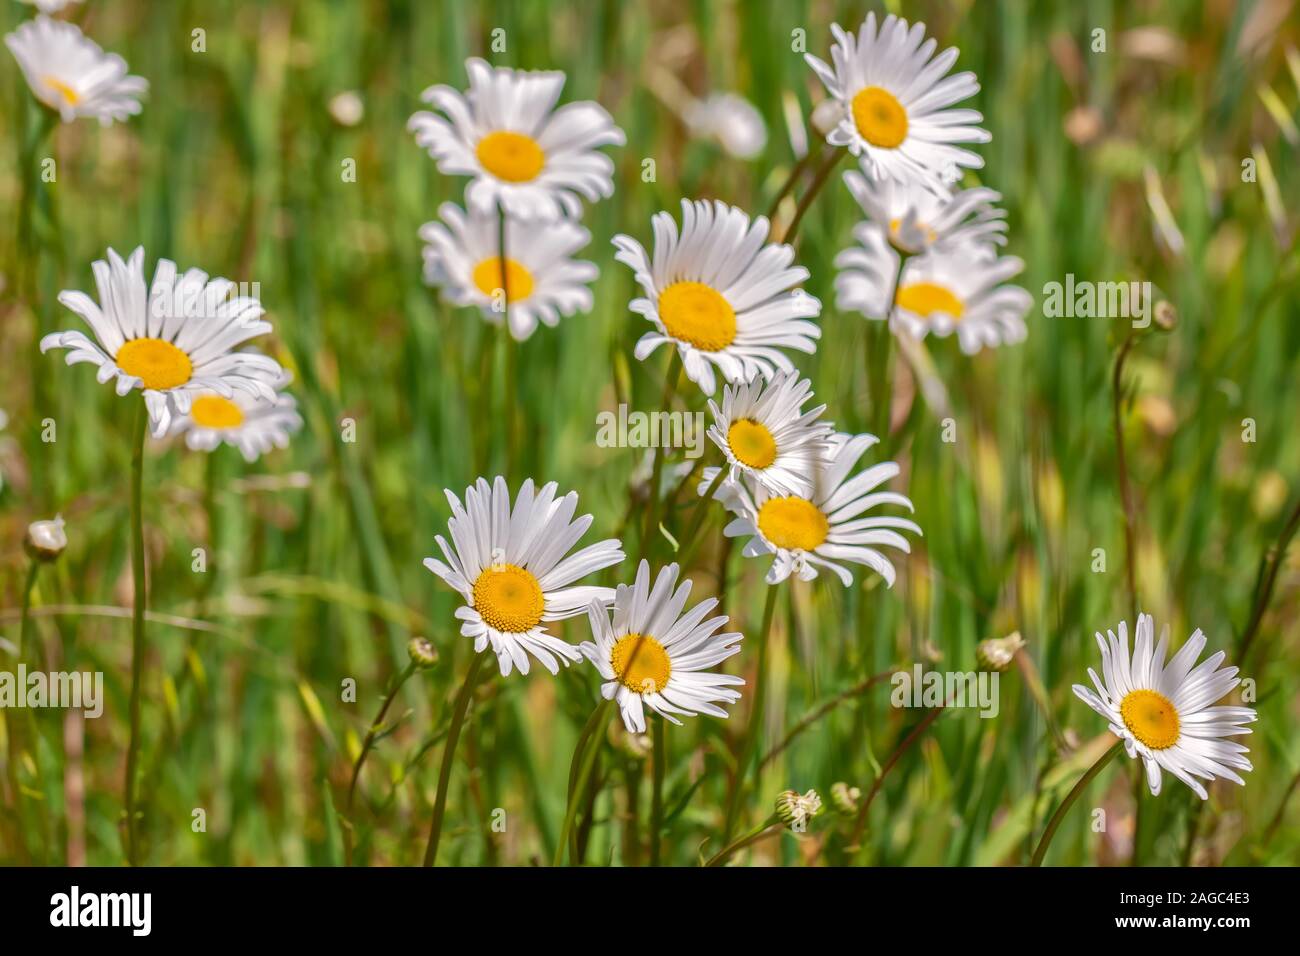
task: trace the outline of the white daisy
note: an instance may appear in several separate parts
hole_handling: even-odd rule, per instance
[[[618,586],[614,600],[612,624],[605,606],[594,604],[588,609],[594,641],[582,643],[581,652],[596,666],[605,681],[600,690],[605,699],[615,699],[628,732],[645,733],[645,706],[676,725],[681,723],[675,715],[705,714],[725,718],[729,715],[718,703],[734,703],[742,695],[732,687],[744,685],[742,677],[705,671],[740,651],[741,633],[716,633],[729,621],[725,615],[707,618],[719,603],[715,598],[706,599],[682,615],[692,585],[689,579],[676,586],[679,569],[675,563],[661,569],[651,588],[648,562],[641,560],[634,584]]]
[[[578,649],[547,633],[545,623],[580,615],[593,601],[607,603],[613,598],[613,588],[593,586],[572,586],[576,580],[625,559],[619,540],[607,539],[566,556],[594,521],[590,514],[573,519],[579,496],[573,492],[557,500],[554,481],[535,492],[532,479],[525,480],[512,507],[506,480],[497,476],[491,486],[483,477],[465,491],[465,505],[449,490],[445,492],[453,513],[449,523],[451,545],[440,535],[435,538],[447,562],[428,557],[423,564],[466,598],[466,605],[456,610],[456,617],[463,621],[460,634],[474,638],[476,653],[492,645],[503,677],[516,668],[525,675],[530,669],[529,653],[553,673],[558,673],[558,660],[567,663],[582,659]]]
[[[238,392],[228,398],[215,393],[207,393],[194,396],[188,413],[179,415],[174,420],[171,430],[172,434],[184,434],[186,444],[191,450],[211,452],[224,443],[238,449],[249,463],[275,448],[287,448],[291,435],[302,429],[303,421],[297,409],[297,402],[291,395],[280,392],[271,400]],[[287,384],[289,376],[275,386],[280,388]]]
[[[118,394],[124,396],[134,388],[142,389],[156,438],[167,431],[174,413],[189,413],[193,398],[212,393],[230,399],[236,390],[274,402],[274,385],[285,373],[276,361],[257,352],[232,350],[243,342],[271,331],[271,325],[260,318],[265,311],[257,298],[239,294],[231,296],[237,284],[193,268],[179,275],[174,261],[159,259],[151,288],[147,290],[143,272],[144,250],[138,246],[125,262],[110,248],[106,260],[92,263],[100,303],[79,291],[62,291],[57,300],[84,319],[95,335],[94,341],[78,330],[47,334],[40,342],[41,352],[56,348],[70,349],[66,364],[89,362],[98,366],[97,378],[102,384],[115,379]]]
[[[824,455],[833,430],[831,424],[815,421],[826,408],[824,404],[804,413],[802,406],[812,395],[810,382],[794,373],[777,373],[769,384],[759,377],[750,382],[724,386],[721,408],[711,397],[708,404],[715,420],[707,433],[727,457],[731,479],[741,473],[750,476],[774,494],[811,494],[814,469]]]
[[[42,13],[50,13],[57,12],[61,10],[72,3],[79,3],[83,0],[21,0],[26,4],[34,6]]]
[[[728,153],[737,158],[747,160],[757,158],[767,143],[767,130],[762,116],[755,106],[743,97],[732,93],[715,93],[702,100],[692,100],[682,109],[682,116],[692,135],[697,138],[715,140]]]
[[[653,322],[658,331],[646,333],[636,344],[635,356],[642,361],[661,344],[672,344],[680,351],[687,375],[711,396],[716,388],[714,365],[730,383],[750,380],[759,373],[770,379],[776,370],[794,371],[793,363],[778,349],[789,348],[812,354],[821,329],[805,319],[821,314],[819,300],[796,287],[810,276],[807,269],[793,264],[794,252],[790,245],[765,243],[770,229],[765,216],[752,220],[744,211],[720,202],[682,201],[682,231],[668,212],[657,213],[652,220],[655,241],[652,259],[639,242],[624,234],[614,237],[618,260],[631,268],[647,297],[634,299],[628,308]]]
[[[580,218],[582,210],[581,196],[590,201],[613,195],[613,161],[597,149],[626,142],[624,135],[604,108],[592,101],[573,102],[554,109],[566,79],[563,71],[523,71],[494,66],[474,57],[466,62],[471,89],[465,94],[443,84],[426,88],[421,98],[445,115],[422,111],[413,115],[408,124],[418,143],[430,153],[444,174],[474,177],[466,191],[467,203],[482,212],[494,212],[499,201],[510,215],[522,218]]]
[[[873,435],[836,433],[830,440],[827,455],[814,480],[816,489],[812,495],[774,495],[756,483],[740,482],[735,486],[738,517],[723,530],[728,537],[752,536],[743,550],[745,557],[776,556],[765,580],[775,585],[795,573],[802,581],[816,578],[820,566],[835,572],[846,587],[852,585],[852,574],[841,562],[868,565],[892,587],[896,575],[891,561],[878,549],[887,547],[910,553],[910,544],[899,532],[923,533],[910,519],[883,515],[862,517],[863,513],[882,505],[898,505],[913,511],[911,500],[899,493],[873,490],[900,474],[898,463],[890,461],[877,464],[851,477],[847,477],[862,454],[879,440]]]
[[[1199,628],[1166,664],[1170,630],[1167,624],[1157,645],[1151,615],[1139,614],[1133,656],[1129,655],[1127,622],[1120,621],[1117,635],[1109,629],[1105,638],[1098,632],[1095,636],[1102,654],[1102,676],[1088,668],[1096,691],[1073,684],[1075,694],[1110,723],[1109,730],[1124,740],[1129,758],[1142,757],[1151,794],[1160,794],[1163,769],[1185,783],[1203,800],[1209,795],[1196,778],[1211,780],[1220,777],[1245,785],[1234,769],[1252,771],[1247,747],[1226,738],[1252,733],[1245,725],[1258,719],[1252,707],[1214,706],[1241,682],[1236,667],[1220,668],[1226,656],[1222,650],[1196,666],[1207,640]]]
[[[832,67],[809,53],[804,57],[831,94],[841,104],[845,114],[826,138],[831,145],[846,146],[874,178],[914,181],[936,187],[959,179],[959,167],[980,168],[983,158],[953,143],[989,142],[990,134],[978,126],[982,114],[972,109],[949,109],[953,104],[973,96],[980,88],[973,73],[965,72],[945,77],[959,55],[953,47],[934,57],[937,41],[926,37],[923,23],[912,24],[892,14],[886,17],[877,34],[875,13],[869,13],[856,37],[833,25]]]
[[[571,258],[574,253],[588,244],[591,234],[579,224],[565,220],[555,222],[523,221],[507,218],[505,234],[506,260],[505,284],[508,295],[510,332],[518,341],[528,338],[540,323],[554,328],[561,317],[592,310],[593,296],[587,284],[598,278],[599,270],[593,263]],[[498,216],[471,210],[469,214],[450,202],[440,207],[441,222],[430,222],[421,227],[420,236],[427,244],[424,249],[425,281],[442,288],[445,299],[458,306],[478,306],[488,321],[501,324],[507,298],[502,284]]]
[[[106,53],[74,24],[40,15],[33,20],[25,22],[4,39],[18,63],[32,92],[41,103],[58,112],[63,122],[72,122],[79,117],[93,117],[106,127],[115,120],[123,121],[142,110],[139,99],[148,89],[148,82],[141,77],[127,75],[127,63],[118,54]]]
[[[931,332],[942,338],[956,332],[962,352],[973,355],[983,347],[1018,343],[1028,335],[1024,319],[1034,300],[1022,287],[1001,284],[1023,270],[1024,262],[1017,257],[999,257],[992,245],[969,243],[935,249],[906,259],[892,308],[890,302],[899,268],[899,254],[888,244],[883,227],[865,221],[853,230],[857,244],[836,255],[835,264],[840,271],[835,281],[837,308],[859,312],[871,320],[890,316],[891,327],[919,339]]]
[[[926,189],[911,182],[900,183],[888,178],[872,180],[854,169],[843,174],[845,183],[869,219],[885,229],[890,243],[904,254],[913,255],[931,248],[972,241],[984,241],[1001,245],[1006,243],[1006,212],[993,205],[1002,199],[996,191],[982,187],[963,190],[956,193]]]

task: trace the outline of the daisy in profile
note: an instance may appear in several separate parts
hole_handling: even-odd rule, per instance
[[[801,408],[812,396],[810,382],[794,373],[779,372],[768,384],[760,377],[750,382],[724,386],[721,408],[712,398],[708,404],[715,420],[707,434],[726,456],[731,480],[741,474],[749,476],[775,494],[811,494],[813,472],[824,454],[833,430],[831,424],[817,421],[826,406],[822,404],[806,412]]]
[[[949,246],[964,242],[980,241],[1003,245],[1006,241],[1006,213],[994,205],[1002,200],[1000,194],[988,188],[972,188],[953,193],[928,189],[911,182],[901,183],[891,179],[872,180],[855,170],[844,173],[844,182],[869,219],[883,229],[891,246],[906,255],[914,255],[935,248]]]
[[[895,580],[895,568],[881,548],[892,548],[909,554],[911,545],[900,532],[923,533],[913,521],[900,517],[864,514],[882,505],[897,505],[913,511],[912,503],[905,495],[875,489],[900,474],[896,462],[882,462],[848,478],[861,455],[879,440],[874,435],[837,433],[831,437],[826,457],[814,478],[815,491],[810,495],[775,495],[756,483],[739,481],[734,488],[737,517],[723,531],[729,537],[749,537],[743,552],[746,557],[775,556],[765,580],[774,585],[795,574],[802,580],[813,580],[822,566],[834,572],[847,588],[854,579],[845,563],[863,564],[878,573],[891,588]]]
[[[441,287],[444,299],[458,306],[477,306],[488,321],[499,325],[508,311],[510,331],[515,340],[526,340],[540,323],[554,328],[562,317],[592,310],[593,298],[588,284],[597,278],[600,270],[592,263],[571,257],[589,242],[590,233],[579,224],[565,220],[547,223],[507,218],[505,226],[506,269],[503,282],[499,242],[500,219],[494,214],[470,210],[468,214],[453,203],[444,203],[439,210],[442,222],[430,222],[421,227],[420,235],[426,244],[424,251],[425,280],[429,285]]]
[[[79,291],[62,291],[57,300],[80,316],[94,333],[94,340],[77,330],[47,334],[40,342],[41,352],[68,348],[67,365],[88,362],[98,366],[97,378],[102,384],[113,380],[119,396],[141,388],[156,438],[166,433],[175,414],[188,414],[195,397],[212,394],[231,399],[237,390],[269,402],[275,401],[274,383],[282,379],[284,371],[272,358],[253,351],[235,351],[236,346],[272,330],[261,317],[265,311],[257,298],[231,294],[236,284],[225,278],[212,278],[197,268],[179,274],[175,262],[159,259],[151,289],[146,286],[143,270],[144,250],[138,246],[126,261],[110,248],[106,259],[91,264],[100,302]]]
[[[4,40],[17,61],[32,92],[40,102],[59,113],[62,122],[72,122],[81,117],[92,117],[106,127],[114,121],[123,121],[141,111],[140,97],[148,91],[148,82],[141,77],[127,75],[127,63],[117,54],[106,53],[74,24],[41,16],[22,24]]]
[[[426,88],[421,98],[443,115],[423,110],[413,115],[408,123],[417,143],[428,151],[444,174],[473,177],[466,191],[467,204],[481,212],[494,212],[499,203],[511,217],[550,219],[581,217],[583,197],[591,202],[613,194],[613,161],[598,150],[603,146],[624,144],[626,138],[603,107],[589,100],[555,107],[566,79],[561,71],[524,71],[494,66],[474,57],[465,64],[471,87],[466,94],[442,84]]]
[[[608,539],[568,553],[593,523],[591,514],[573,519],[579,497],[573,491],[558,500],[554,481],[535,491],[532,479],[525,480],[512,506],[505,479],[497,476],[491,485],[483,477],[465,491],[465,505],[449,490],[445,492],[453,514],[449,521],[450,545],[440,534],[436,539],[446,561],[428,557],[423,564],[464,597],[467,604],[456,611],[462,635],[473,638],[477,654],[492,646],[503,677],[515,669],[528,674],[531,654],[552,673],[558,673],[559,662],[567,663],[582,659],[579,650],[547,632],[545,624],[582,614],[593,601],[607,603],[614,597],[612,588],[574,585],[581,578],[625,559],[619,540]]]
[[[980,90],[973,72],[946,75],[958,58],[958,50],[950,47],[936,57],[937,40],[925,38],[925,26],[888,15],[878,29],[875,13],[869,13],[856,36],[833,24],[832,66],[807,53],[805,59],[829,92],[842,105],[843,115],[827,136],[829,144],[847,147],[872,178],[923,183],[933,188],[958,180],[961,167],[980,168],[984,162],[977,154],[953,144],[989,142],[990,134],[979,126],[983,116],[975,110],[950,108]]]
[[[1226,655],[1221,650],[1197,665],[1207,640],[1199,628],[1167,662],[1169,631],[1167,624],[1157,645],[1154,639],[1153,618],[1143,613],[1138,618],[1135,644],[1130,658],[1127,623],[1120,621],[1117,635],[1109,630],[1105,638],[1096,633],[1102,660],[1102,676],[1088,668],[1095,690],[1075,684],[1073,693],[1109,722],[1109,729],[1124,741],[1129,758],[1142,758],[1150,793],[1160,794],[1163,770],[1184,783],[1204,801],[1209,795],[1197,778],[1210,781],[1220,777],[1245,785],[1237,770],[1251,771],[1252,765],[1245,755],[1249,749],[1229,738],[1252,733],[1245,725],[1258,719],[1253,708],[1215,705],[1241,682],[1236,667],[1221,667]]]
[[[661,570],[651,588],[648,562],[641,560],[633,585],[619,585],[614,598],[612,623],[606,607],[596,602],[588,608],[594,641],[582,643],[581,652],[595,665],[605,682],[600,689],[604,699],[615,699],[628,732],[646,733],[645,707],[677,725],[677,716],[704,714],[724,718],[729,714],[719,705],[740,700],[740,692],[732,688],[745,684],[741,677],[707,671],[740,651],[741,633],[717,633],[729,621],[725,615],[707,617],[718,605],[716,598],[705,599],[683,615],[692,584],[688,579],[677,585],[679,566],[671,564]]]
[[[651,219],[655,238],[652,257],[637,240],[625,235],[615,236],[616,259],[632,269],[646,296],[634,299],[628,307],[656,325],[636,345],[635,356],[642,361],[663,343],[678,348],[688,377],[711,396],[716,390],[715,366],[727,382],[745,382],[760,374],[770,379],[778,369],[793,373],[794,366],[780,348],[812,353],[821,329],[807,319],[820,315],[821,302],[797,287],[810,276],[805,268],[793,265],[794,251],[789,245],[766,243],[770,227],[765,216],[752,220],[743,210],[721,203],[683,200],[681,230],[668,212],[660,212]]]
[[[857,244],[841,252],[834,261],[839,271],[835,281],[838,308],[858,312],[871,319],[889,318],[892,328],[920,339],[931,333],[943,337],[956,333],[962,352],[972,355],[984,347],[1018,343],[1028,335],[1024,318],[1034,300],[1024,288],[1004,283],[1022,271],[1025,263],[1017,257],[999,257],[992,245],[968,243],[936,249],[907,259],[895,290],[899,256],[889,245],[881,228],[866,221],[853,230]]]
[[[286,448],[292,435],[301,429],[303,421],[297,409],[297,402],[290,394],[278,392],[272,401],[237,391],[229,398],[213,392],[193,396],[188,413],[176,416],[171,427],[172,434],[183,434],[186,445],[192,450],[212,452],[222,444],[237,448],[247,462],[251,463],[274,448]],[[280,389],[289,383],[288,375],[275,386]]]

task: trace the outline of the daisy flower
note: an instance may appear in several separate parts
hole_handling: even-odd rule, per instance
[[[865,221],[853,231],[857,244],[841,252],[834,261],[839,271],[835,281],[837,308],[856,311],[873,320],[890,316],[891,328],[921,339],[931,332],[943,338],[955,332],[963,353],[974,354],[984,347],[1018,343],[1028,335],[1024,317],[1032,305],[1032,296],[1019,286],[1001,284],[1024,270],[1024,262],[1017,257],[999,257],[991,245],[970,243],[936,249],[907,259],[894,294],[895,277],[899,274],[899,255],[888,244],[883,228]]]
[[[61,10],[72,3],[79,3],[83,0],[22,0],[22,2],[35,7],[42,13],[50,13],[57,12]]]
[[[186,446],[192,450],[211,452],[224,443],[238,449],[249,464],[274,448],[287,448],[291,435],[300,430],[303,424],[295,399],[289,394],[277,393],[273,401],[239,392],[228,398],[213,392],[193,396],[188,413],[179,415],[174,419],[171,429],[172,434],[184,434]],[[290,377],[286,375],[276,388],[286,386]]]
[[[567,554],[594,521],[590,514],[573,519],[579,496],[574,491],[557,500],[557,484],[551,481],[536,492],[532,479],[525,480],[512,506],[506,481],[498,476],[491,485],[483,477],[465,491],[465,505],[449,490],[445,492],[453,513],[448,525],[451,545],[440,535],[435,538],[447,562],[428,557],[423,565],[464,596],[466,604],[455,612],[462,622],[461,635],[473,638],[475,651],[481,653],[491,644],[503,677],[516,668],[525,675],[530,671],[530,654],[555,675],[559,664],[581,660],[580,651],[546,631],[545,623],[580,615],[593,602],[608,603],[615,593],[608,587],[572,586],[576,580],[625,559],[619,540],[608,539]]]
[[[793,266],[794,252],[790,245],[765,243],[770,228],[765,216],[752,220],[744,211],[720,202],[682,201],[682,230],[667,212],[660,212],[651,219],[655,238],[652,258],[637,241],[623,234],[613,238],[618,260],[630,267],[646,295],[630,302],[630,310],[644,316],[657,327],[639,340],[634,353],[642,361],[662,343],[678,348],[688,376],[710,395],[716,390],[715,365],[729,383],[747,381],[760,374],[770,379],[778,368],[792,373],[794,364],[778,349],[789,348],[812,354],[821,329],[805,319],[820,315],[821,302],[797,287],[810,276],[806,268]]]
[[[900,183],[890,179],[873,180],[854,170],[844,173],[844,182],[870,220],[886,230],[888,241],[899,251],[907,255],[919,254],[932,247],[941,247],[969,241],[984,241],[1002,245],[1006,242],[1006,213],[993,205],[1001,200],[1000,193],[986,188],[965,189],[954,194],[945,190],[938,192],[910,183]]]
[[[739,482],[735,487],[736,518],[723,531],[729,537],[751,536],[742,553],[747,557],[775,555],[766,579],[769,584],[779,583],[794,573],[802,580],[815,579],[821,566],[833,571],[847,588],[854,578],[843,562],[865,565],[880,575],[891,588],[895,580],[895,568],[880,548],[893,548],[909,554],[911,546],[900,530],[920,535],[922,530],[912,520],[886,515],[862,516],[879,505],[898,505],[913,511],[912,502],[902,494],[874,489],[900,474],[897,463],[888,460],[847,478],[864,451],[879,441],[874,435],[837,433],[831,437],[825,460],[814,477],[815,491],[810,495],[775,495],[756,483]]]
[[[579,224],[565,220],[547,223],[507,218],[505,230],[506,267],[503,293],[498,216],[472,210],[468,213],[448,202],[440,207],[441,222],[430,222],[420,228],[420,237],[425,241],[424,256],[425,282],[442,288],[444,298],[456,306],[478,306],[487,320],[498,325],[508,310],[510,331],[516,340],[526,340],[540,323],[554,328],[561,317],[590,311],[594,301],[588,285],[600,275],[594,263],[571,258],[574,253],[589,243],[590,233]]]
[[[875,14],[869,12],[856,37],[833,24],[834,43],[831,52],[833,66],[808,53],[804,58],[845,112],[826,138],[831,145],[846,146],[873,178],[921,182],[933,188],[959,179],[959,167],[980,168],[984,162],[977,154],[952,144],[989,142],[991,134],[978,126],[983,116],[975,110],[948,108],[974,95],[980,87],[973,73],[965,72],[945,77],[959,55],[952,47],[935,57],[936,39],[925,39],[925,25],[909,23],[892,14],[885,18],[878,32]]]
[[[827,442],[833,430],[830,424],[815,421],[827,407],[823,404],[805,413],[801,407],[812,396],[810,382],[794,373],[780,372],[767,384],[760,378],[745,383],[724,386],[721,408],[711,397],[708,404],[715,421],[707,433],[727,457],[731,479],[740,474],[748,475],[776,495],[812,493],[812,473],[825,452]]]
[[[1214,706],[1241,682],[1236,667],[1221,668],[1226,653],[1220,651],[1199,664],[1195,664],[1208,642],[1199,628],[1166,664],[1170,630],[1167,624],[1157,645],[1152,616],[1139,614],[1133,655],[1129,654],[1127,623],[1120,621],[1117,634],[1108,630],[1106,637],[1095,634],[1102,656],[1102,676],[1091,668],[1087,671],[1097,691],[1075,684],[1073,693],[1109,722],[1109,729],[1123,740],[1129,757],[1143,759],[1150,793],[1159,795],[1164,770],[1183,782],[1203,800],[1209,795],[1198,779],[1226,778],[1244,786],[1244,781],[1233,769],[1251,771],[1247,747],[1226,738],[1252,733],[1245,725],[1258,719],[1252,707]]]
[[[99,45],[84,35],[76,25],[41,15],[22,24],[4,40],[17,61],[32,92],[40,102],[59,113],[62,122],[72,122],[81,117],[93,117],[105,126],[141,112],[140,98],[148,89],[148,82],[141,77],[127,75],[127,63],[117,54],[105,53]]]
[[[660,570],[652,588],[648,562],[641,560],[633,585],[619,585],[614,599],[612,623],[606,607],[594,602],[588,610],[594,641],[582,643],[581,651],[596,667],[605,681],[600,690],[605,699],[615,699],[628,732],[646,733],[645,707],[675,724],[681,724],[675,715],[705,714],[725,718],[729,715],[719,704],[736,702],[742,695],[732,687],[744,685],[742,677],[706,671],[740,651],[741,633],[716,633],[729,621],[725,615],[707,617],[719,605],[716,598],[705,599],[683,615],[692,584],[688,579],[677,585],[679,566],[673,563]]]
[[[581,217],[583,198],[592,201],[613,195],[613,163],[598,147],[625,144],[625,135],[602,106],[588,100],[554,108],[566,80],[561,71],[524,71],[492,66],[480,58],[467,60],[470,89],[464,94],[443,84],[427,88],[421,97],[443,115],[421,110],[412,116],[407,126],[445,174],[473,177],[466,191],[467,203],[481,212],[495,212],[499,202],[512,217],[551,219]]]
[[[81,291],[62,291],[57,300],[83,318],[94,334],[94,340],[76,330],[48,334],[40,340],[41,352],[56,348],[69,349],[67,365],[88,362],[98,366],[97,378],[102,384],[114,380],[117,393],[123,397],[133,389],[142,389],[156,438],[165,434],[175,413],[189,414],[194,398],[212,393],[230,399],[236,390],[274,402],[274,384],[285,374],[277,362],[261,353],[233,350],[243,342],[271,331],[271,325],[260,318],[265,311],[256,297],[230,295],[236,284],[225,278],[212,278],[197,268],[179,274],[175,262],[159,259],[151,288],[147,290],[143,273],[144,249],[138,246],[125,263],[114,250],[91,265],[98,291],[99,304]]]

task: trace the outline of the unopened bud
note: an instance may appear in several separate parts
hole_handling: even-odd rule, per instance
[[[786,790],[776,800],[776,813],[781,822],[796,832],[806,831],[807,825],[822,809],[822,801],[814,789],[802,795],[792,790]]]
[[[859,803],[861,796],[861,790],[857,787],[851,786],[841,781],[833,784],[830,791],[831,804],[835,812],[844,816],[856,816],[859,810]]]
[[[37,560],[48,562],[57,559],[66,547],[68,542],[64,529],[65,523],[60,515],[53,519],[33,522],[28,527],[24,545],[30,556]]]
[[[410,639],[407,646],[408,653],[411,661],[418,669],[425,669],[433,667],[437,662],[439,656],[437,650],[427,638],[417,636]]]
[[[987,639],[978,644],[976,650],[977,663],[982,670],[1004,672],[1010,667],[1016,653],[1026,645],[1018,631],[1003,638]]]
[[[1154,321],[1159,328],[1167,332],[1172,331],[1177,327],[1178,315],[1176,307],[1167,300],[1161,300],[1156,305],[1154,311]]]

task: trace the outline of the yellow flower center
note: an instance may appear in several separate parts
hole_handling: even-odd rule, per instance
[[[484,136],[477,145],[476,154],[479,161],[486,170],[498,179],[510,182],[524,182],[534,180],[542,169],[545,161],[545,154],[537,142],[527,135],[508,131],[495,131]]]
[[[611,665],[617,678],[625,687],[637,693],[647,694],[662,691],[670,678],[672,667],[668,653],[656,639],[648,635],[628,634],[617,642],[612,650]]]
[[[852,112],[858,131],[867,142],[876,147],[890,149],[898,147],[907,137],[909,123],[906,111],[893,94],[877,85],[861,89],[852,99]]]
[[[482,570],[473,586],[473,606],[488,625],[501,632],[518,633],[529,631],[541,621],[544,609],[544,599],[540,584],[531,572],[512,564],[498,564]]]
[[[195,423],[203,427],[220,430],[237,428],[244,422],[244,412],[234,401],[218,395],[204,395],[195,399],[191,404],[190,417]]]
[[[793,496],[770,498],[759,510],[758,526],[764,537],[776,547],[788,550],[812,551],[826,540],[829,532],[829,521],[822,511],[806,499]]]
[[[737,329],[735,311],[721,294],[707,285],[691,281],[673,283],[660,294],[658,304],[659,316],[670,336],[704,351],[721,351],[735,340]]]
[[[193,370],[191,361],[187,354],[175,345],[161,339],[144,337],[125,342],[116,354],[115,362],[122,371],[141,379],[146,389],[163,390],[183,385],[190,380]]]
[[[961,299],[944,286],[928,282],[919,282],[902,287],[897,294],[896,302],[898,306],[925,318],[934,313],[943,313],[959,321],[965,309]]]
[[[70,106],[75,106],[80,102],[81,96],[76,90],[66,83],[59,79],[53,76],[46,76],[42,78],[43,84],[63,98],[66,104]]]
[[[1177,743],[1180,735],[1180,721],[1177,711],[1169,699],[1157,691],[1146,689],[1132,690],[1121,702],[1120,711],[1125,724],[1138,740],[1153,750],[1165,750]]]
[[[483,294],[493,298],[503,289],[509,302],[519,302],[527,298],[533,291],[534,281],[530,271],[516,260],[507,257],[505,274],[506,284],[502,283],[501,257],[493,256],[478,263],[473,270],[472,277],[475,284]]]
[[[764,469],[773,464],[777,455],[777,447],[773,436],[765,425],[750,419],[739,419],[732,424],[728,431],[728,444],[733,454],[741,463],[756,469]]]

